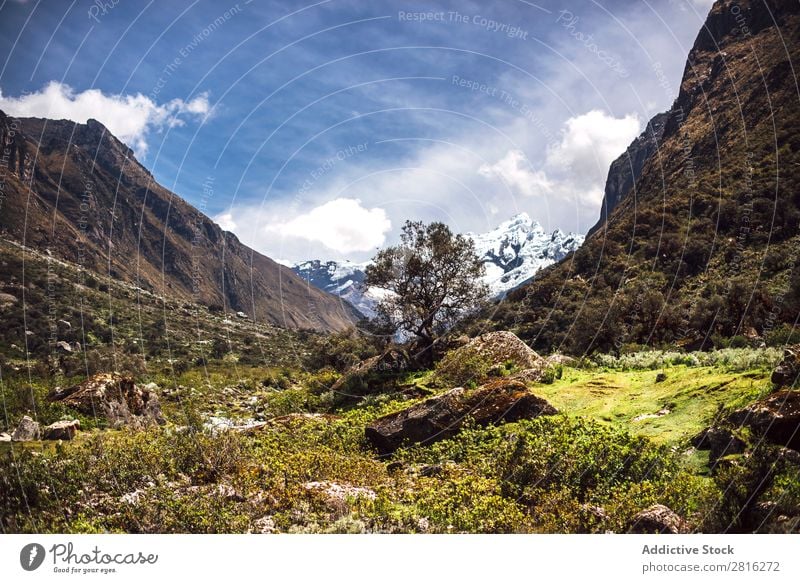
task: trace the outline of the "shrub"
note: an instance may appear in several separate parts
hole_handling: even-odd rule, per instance
[[[436,365],[436,380],[451,386],[461,386],[470,387],[475,386],[487,378],[493,365],[490,359],[475,351],[461,349],[447,353]]]

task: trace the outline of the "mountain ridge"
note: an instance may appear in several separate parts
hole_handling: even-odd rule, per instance
[[[245,314],[254,319],[279,326],[325,330],[343,330],[353,325],[359,316],[350,304],[306,285],[293,272],[241,243],[235,235],[223,230],[199,210],[156,182],[150,171],[137,161],[131,149],[111,134],[101,123],[90,119],[86,124],[38,118],[12,118],[0,111],[0,138],[8,147],[3,206],[0,222],[1,236],[38,249],[46,249],[85,268],[127,281],[150,291]]]
[[[800,234],[800,91],[792,71],[800,56],[800,3],[753,0],[717,0],[688,55],[677,98],[668,113],[658,147],[644,162],[635,185],[619,200],[601,229],[596,229],[569,259],[544,270],[532,283],[510,292],[505,302],[475,325],[514,330],[541,351],[564,350],[578,354],[596,351],[618,351],[627,346],[677,345],[692,348],[723,346],[728,342],[757,342],[767,336],[791,338],[800,312]]]

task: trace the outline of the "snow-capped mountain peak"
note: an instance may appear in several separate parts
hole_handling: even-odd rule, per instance
[[[548,234],[539,223],[531,219],[527,213],[522,212],[505,221],[489,232],[480,234],[466,233],[474,241],[477,254],[483,259],[486,270],[484,281],[489,287],[492,296],[498,298],[529,280],[541,269],[562,259],[581,245],[584,239],[583,235],[563,232],[559,228]],[[361,263],[311,260],[295,264],[292,269],[312,285],[339,296],[348,301],[367,317],[372,317],[377,303],[386,291],[364,287],[365,269],[370,262]]]
[[[566,235],[558,228],[549,235],[539,223],[531,219],[527,213],[520,213],[487,233],[479,234],[467,234],[474,240],[477,254],[483,258],[486,269],[485,281],[494,297],[501,297],[511,290],[532,278],[539,270],[562,259],[569,253],[578,248],[585,238],[581,235],[572,233]]]

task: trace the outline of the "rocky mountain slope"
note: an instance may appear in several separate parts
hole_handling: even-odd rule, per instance
[[[474,241],[478,255],[482,258],[486,269],[485,282],[494,298],[501,298],[509,291],[529,280],[541,269],[558,261],[577,249],[583,241],[583,236],[574,233],[566,234],[559,230],[549,234],[525,213],[521,213],[502,223],[490,232],[479,234],[468,234]],[[365,269],[369,262],[361,263],[312,260],[296,264],[291,268],[310,284],[340,297],[355,306],[364,316],[373,317],[376,303],[382,298],[381,289],[364,287]]]
[[[1,236],[77,264],[89,270],[131,283],[149,292],[245,314],[256,321],[294,328],[341,330],[351,326],[359,316],[350,305],[303,282],[295,273],[242,244],[232,233],[225,232],[208,217],[156,182],[150,172],[135,159],[132,152],[97,121],[89,120],[87,124],[33,118],[13,119],[0,112],[0,141],[7,146],[3,156],[3,182],[0,221]]]
[[[508,300],[478,325],[515,330],[540,350],[564,349],[576,353],[595,350],[617,350],[632,344],[704,347],[732,342],[787,341],[800,314],[800,179],[800,92],[795,73],[800,57],[800,3],[771,0],[721,0],[715,3],[689,54],[677,98],[666,116],[659,145],[644,161],[636,185],[623,194],[614,186],[607,204],[611,211],[606,225],[592,233],[578,251],[563,262],[544,271],[530,284],[508,293]]]
[[[623,197],[634,191],[645,163],[656,154],[659,143],[663,136],[665,123],[669,117],[669,112],[662,112],[653,117],[648,123],[644,131],[630,145],[625,152],[611,163],[605,187],[600,219],[589,231],[588,236],[603,226]]]

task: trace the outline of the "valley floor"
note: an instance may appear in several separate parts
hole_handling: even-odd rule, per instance
[[[328,389],[338,375],[330,371],[307,372],[299,368],[264,368],[220,362],[173,375],[140,379],[158,384],[166,425],[138,431],[108,429],[94,419],[80,418],[83,430],[69,442],[0,443],[0,507],[3,532],[426,532],[625,532],[658,503],[673,511],[687,532],[796,531],[800,505],[800,464],[787,462],[784,448],[773,448],[760,441],[710,464],[708,451],[698,451],[691,443],[699,432],[772,391],[768,375],[781,353],[775,349],[732,349],[704,355],[649,353],[635,359],[605,357],[560,367],[550,382],[530,383],[530,391],[552,403],[560,414],[493,426],[466,426],[455,436],[430,445],[405,447],[388,456],[379,456],[365,439],[364,428],[374,420],[443,392],[432,371],[390,375],[371,395],[353,395]],[[49,384],[7,380],[1,385],[8,429],[18,420],[28,390],[37,403],[46,403]],[[49,403],[37,411],[43,423],[63,417],[67,410]]]

